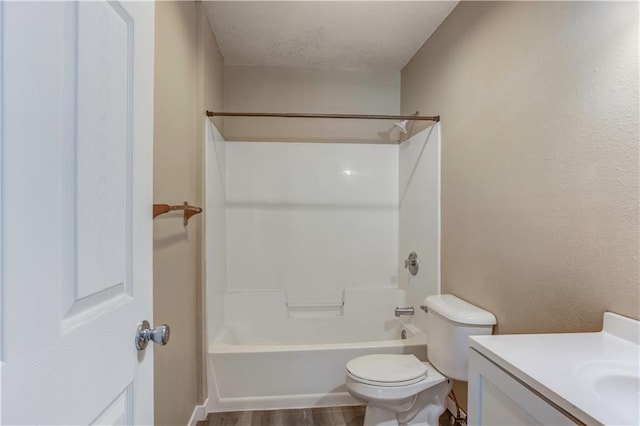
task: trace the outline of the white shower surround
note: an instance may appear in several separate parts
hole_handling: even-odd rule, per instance
[[[349,359],[367,353],[413,353],[426,360],[426,343],[419,305],[425,295],[439,292],[440,150],[439,124],[412,137],[401,146],[385,145],[271,143],[225,143],[214,127],[208,125],[207,148],[207,286],[209,411],[286,408],[356,403],[344,387],[344,366]],[[411,278],[397,263],[407,255],[397,249],[414,247],[421,257],[420,275]],[[416,307],[416,318],[393,318],[393,308],[404,304]],[[328,267],[322,253],[334,253],[349,261]],[[403,324],[409,332],[410,339],[400,340],[398,335]],[[339,231],[327,238],[332,224],[339,223]],[[305,256],[295,258],[304,249],[312,251]],[[281,237],[285,236],[267,248],[265,243]],[[243,242],[254,246],[240,251]],[[368,268],[349,270],[351,264]],[[295,238],[302,229],[306,238]],[[281,226],[293,222],[298,228]],[[314,230],[309,222],[321,225]],[[398,224],[401,219],[412,223]]]
[[[246,291],[282,289],[287,293],[287,303],[340,303],[345,288],[396,287],[398,270],[398,147],[391,145],[254,142],[229,142],[227,146],[227,251],[228,291]]]

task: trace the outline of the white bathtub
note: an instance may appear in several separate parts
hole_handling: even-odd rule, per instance
[[[343,304],[287,308],[282,294],[275,292],[260,295],[250,294],[232,295],[225,303],[226,308],[237,308],[234,303],[264,309],[263,315],[232,315],[226,316],[226,324],[209,347],[208,361],[209,411],[291,408],[351,404],[359,403],[349,395],[344,385],[344,367],[349,360],[360,355],[379,353],[414,353],[418,358],[426,360],[426,339],[423,333],[409,322],[407,316],[397,320],[392,312],[404,299],[404,292],[396,289],[380,289],[374,292],[358,290],[346,291]],[[272,306],[283,306],[279,313]],[[406,339],[401,339],[402,330],[406,331]]]

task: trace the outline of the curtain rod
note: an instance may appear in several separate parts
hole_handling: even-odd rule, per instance
[[[357,119],[393,120],[419,120],[439,122],[440,120],[440,116],[428,116],[406,115],[377,115],[355,114],[325,114],[303,113],[251,113],[229,112],[218,112],[206,111],[206,116],[209,117],[221,116],[232,117],[269,117],[292,118],[318,118]]]

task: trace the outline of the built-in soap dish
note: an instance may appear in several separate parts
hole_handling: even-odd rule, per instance
[[[344,302],[336,302],[334,303],[287,303],[287,312],[289,317],[306,317],[310,318],[319,317],[335,317],[342,316],[344,311]]]

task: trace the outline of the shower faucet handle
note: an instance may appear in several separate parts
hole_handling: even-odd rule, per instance
[[[418,256],[415,252],[411,252],[408,257],[409,258],[405,260],[404,267],[409,270],[410,273],[415,276],[418,272],[419,268]]]

